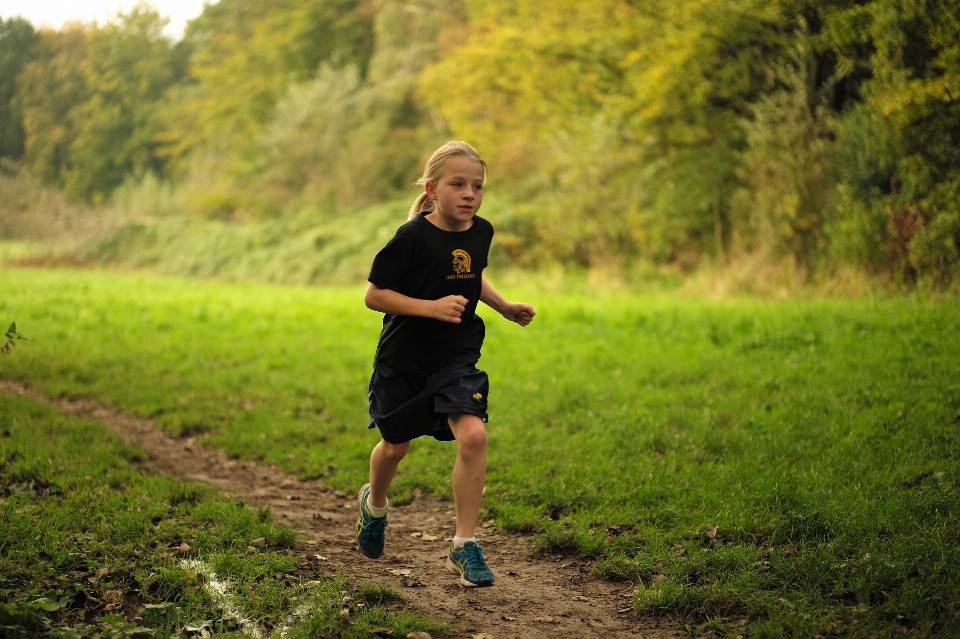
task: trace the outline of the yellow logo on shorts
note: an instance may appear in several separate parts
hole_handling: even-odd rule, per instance
[[[482,402],[483,396],[483,395],[479,393],[475,393],[472,397],[473,399],[479,403]]]

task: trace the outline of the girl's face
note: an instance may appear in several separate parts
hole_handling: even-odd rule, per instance
[[[427,219],[443,230],[459,232],[469,229],[472,225],[474,216],[479,209],[482,201],[483,177],[483,167],[480,163],[463,156],[457,156],[446,161],[441,177],[435,181],[428,181],[424,187],[429,198],[435,202],[435,211],[427,215]]]

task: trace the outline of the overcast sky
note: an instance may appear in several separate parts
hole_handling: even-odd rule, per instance
[[[126,11],[137,4],[137,0],[0,0],[0,18],[6,19],[16,16],[22,16],[38,27],[44,24],[59,30],[65,21],[78,20],[84,22],[98,21],[101,25],[119,11]],[[165,32],[177,39],[181,36],[187,21],[197,16],[202,12],[204,4],[215,4],[215,0],[150,0],[149,4],[153,6],[164,16],[171,20]]]

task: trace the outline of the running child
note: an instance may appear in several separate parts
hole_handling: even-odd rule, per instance
[[[531,305],[507,301],[482,277],[494,231],[490,223],[478,215],[488,166],[467,142],[449,142],[432,153],[418,182],[425,190],[411,206],[408,220],[374,259],[364,300],[368,308],[385,314],[369,390],[370,428],[378,427],[382,439],[371,452],[370,481],[360,489],[357,539],[363,555],[375,559],[382,555],[387,522],[388,488],[413,439],[427,435],[441,441],[456,440],[457,456],[451,477],[456,510],[456,531],[446,565],[464,587],[491,586],[495,579],[474,536],[480,509],[486,471],[488,376],[476,368],[485,334],[484,323],[475,311],[480,300],[520,327],[528,325],[536,313]]]

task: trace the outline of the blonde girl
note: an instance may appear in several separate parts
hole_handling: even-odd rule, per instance
[[[385,314],[369,389],[370,428],[378,428],[382,439],[373,449],[370,461],[370,481],[360,489],[357,540],[363,554],[375,560],[383,554],[389,486],[413,439],[427,435],[441,441],[456,441],[457,457],[453,467],[452,486],[456,509],[456,532],[445,563],[465,587],[494,585],[494,577],[474,536],[486,474],[488,376],[476,367],[485,335],[484,321],[475,313],[478,302],[484,302],[508,320],[525,327],[536,315],[532,305],[507,301],[483,277],[494,231],[490,223],[479,216],[488,166],[469,143],[453,141],[442,146],[431,155],[418,182],[424,190],[411,207],[408,220],[374,259],[364,300],[368,308]]]

